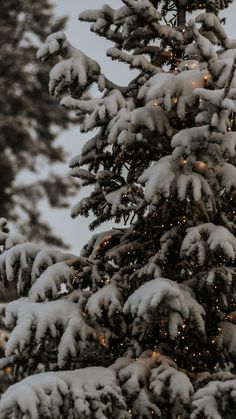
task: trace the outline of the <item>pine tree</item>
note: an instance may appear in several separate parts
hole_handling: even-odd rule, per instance
[[[63,245],[62,239],[55,234],[44,219],[39,208],[39,203],[42,198],[46,198],[52,207],[61,207],[67,205],[66,198],[74,192],[74,185],[67,177],[61,178],[51,170],[50,178],[45,178],[45,174],[39,178],[39,170],[45,160],[54,165],[65,161],[65,151],[54,143],[60,130],[67,128],[72,121],[68,113],[61,109],[57,110],[55,106],[55,99],[47,94],[45,87],[48,83],[48,72],[50,67],[41,65],[35,56],[37,49],[48,33],[64,29],[66,18],[56,20],[53,16],[53,8],[50,0],[44,0],[40,2],[25,0],[5,0],[1,6],[0,23],[0,101],[1,107],[0,130],[1,145],[0,162],[0,214],[12,221],[17,222],[19,230],[26,234],[29,239],[43,240],[54,245]],[[6,302],[16,298],[16,293],[13,287],[3,288],[0,283],[0,352],[7,335],[6,330],[1,328],[1,313]],[[0,377],[0,392],[2,388],[2,377]]]
[[[27,0],[7,0],[1,3],[0,32],[1,56],[0,61],[0,104],[1,108],[0,131],[1,140],[0,167],[0,215],[12,221],[18,220],[19,228],[29,239],[44,240],[55,245],[62,245],[62,240],[53,233],[49,225],[44,221],[39,208],[40,199],[47,198],[50,205],[54,207],[61,207],[66,205],[66,199],[74,190],[73,182],[59,176],[51,170],[50,177],[46,178],[44,174],[39,181],[39,169],[45,159],[51,165],[65,161],[65,151],[54,142],[60,130],[66,129],[71,121],[69,114],[62,109],[57,109],[55,105],[55,99],[47,94],[46,87],[48,83],[48,72],[50,67],[41,65],[36,58],[36,51],[48,33],[64,29],[66,18],[58,19],[53,18],[53,8],[50,0],[43,0],[39,2]],[[26,171],[32,175],[21,175]],[[32,179],[30,185],[28,178]]]
[[[112,59],[121,61],[138,70],[138,75],[125,87],[118,86],[104,76],[98,63],[70,44],[62,31],[50,35],[38,52],[38,58],[45,60],[55,56],[60,58],[50,72],[50,93],[61,97],[60,105],[74,110],[82,118],[81,131],[98,130],[71,162],[72,176],[78,177],[84,186],[90,185],[94,189],[71,210],[73,216],[94,214],[91,230],[109,219],[118,223],[118,227],[106,232],[95,234],[77,257],[28,243],[21,237],[2,231],[0,265],[2,280],[16,282],[20,298],[6,306],[6,324],[12,331],[6,346],[5,356],[0,363],[1,367],[13,367],[15,379],[20,381],[7,389],[0,402],[0,418],[84,418],[149,419],[153,418],[230,419],[236,416],[235,390],[236,386],[235,356],[236,312],[235,164],[236,144],[235,114],[236,110],[236,42],[228,39],[218,13],[231,2],[218,0],[193,1],[123,0],[124,6],[116,11],[106,4],[101,10],[83,12],[79,19],[92,23],[91,30],[116,44],[106,52]],[[99,98],[86,98],[86,91],[94,82],[102,92]]]

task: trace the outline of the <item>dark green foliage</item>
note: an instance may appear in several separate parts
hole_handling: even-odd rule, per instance
[[[51,174],[49,180],[35,180],[35,175],[29,185],[30,172],[37,174],[41,162],[45,160],[47,165],[64,162],[66,156],[64,150],[54,142],[60,131],[66,129],[72,121],[68,112],[55,106],[55,99],[47,94],[47,90],[49,66],[40,64],[35,56],[39,44],[44,40],[48,33],[64,29],[66,18],[56,20],[53,16],[52,4],[50,0],[45,0],[38,2],[34,0],[7,0],[1,3],[0,26],[0,105],[1,109],[0,126],[0,215],[11,220],[18,220],[21,228],[32,238],[37,230],[37,238],[60,246],[63,242],[52,232],[50,226],[45,223],[38,208],[38,203],[41,198],[48,198],[49,204],[54,207],[64,207],[66,203],[66,198],[74,192],[74,185],[71,180]],[[26,174],[21,175],[27,169]]]

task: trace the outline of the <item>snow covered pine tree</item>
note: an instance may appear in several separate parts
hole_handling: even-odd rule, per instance
[[[127,63],[138,71],[138,76],[125,87],[117,86],[103,75],[99,64],[71,45],[62,32],[51,34],[38,52],[38,57],[44,60],[57,55],[60,61],[51,69],[49,87],[51,94],[61,97],[61,105],[75,110],[82,121],[81,132],[97,129],[96,135],[83,147],[81,154],[71,160],[72,175],[81,179],[84,186],[93,184],[94,190],[71,210],[73,216],[95,214],[91,229],[110,219],[126,226],[93,236],[79,257],[40,248],[8,233],[2,234],[1,274],[3,281],[16,281],[20,298],[7,306],[6,323],[12,330],[1,366],[14,366],[17,383],[8,388],[0,402],[0,418],[136,418],[227,419],[236,417],[236,245],[235,230],[236,170],[235,166],[236,144],[235,114],[236,110],[236,42],[228,39],[218,15],[230,2],[226,0],[187,1],[123,0],[124,5],[116,11],[106,4],[101,10],[87,11],[80,16],[81,21],[92,22],[91,30],[115,43],[106,53],[113,59]],[[86,99],[84,93],[95,82],[103,93],[96,99]],[[194,12],[195,20],[189,20],[189,13]],[[61,293],[62,282],[66,291]]]

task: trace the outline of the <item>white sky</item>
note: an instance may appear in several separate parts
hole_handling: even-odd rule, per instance
[[[131,77],[130,72],[127,65],[121,63],[113,62],[105,56],[105,52],[112,44],[104,39],[90,32],[88,23],[78,21],[78,16],[80,12],[86,9],[99,9],[105,2],[105,0],[54,0],[55,6],[55,14],[58,16],[69,16],[66,32],[69,41],[92,58],[99,62],[104,73],[116,83],[125,85]],[[47,209],[45,214],[45,206],[44,211],[45,217],[49,222],[71,247],[74,252],[78,254],[81,248],[88,240],[93,233],[88,230],[89,220],[82,217],[72,220],[70,216],[70,209],[60,210],[53,210]],[[94,135],[90,133],[85,135],[80,134],[78,126],[66,132],[59,138],[59,142],[61,143],[71,156],[79,154],[82,146],[87,139]],[[236,0],[234,0],[230,7],[221,14],[227,18],[226,25],[228,36],[234,39],[236,38]],[[119,0],[111,0],[106,2],[112,7],[119,8],[123,3]],[[82,196],[86,196],[86,192],[82,192],[77,197],[72,198],[72,204],[80,200]],[[110,227],[104,225],[98,230],[104,230]],[[68,172],[68,167],[65,166],[63,176]]]

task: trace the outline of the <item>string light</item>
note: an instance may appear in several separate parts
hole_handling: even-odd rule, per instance
[[[180,159],[179,164],[180,167],[185,167],[187,163],[187,160],[185,159]]]
[[[153,350],[151,356],[153,360],[156,360],[160,357],[161,353],[155,350]]]
[[[105,348],[108,348],[108,345],[106,339],[104,335],[99,335],[98,338],[98,340],[101,346]]]
[[[5,367],[4,370],[5,373],[10,374],[12,373],[12,368],[10,367]]]
[[[107,236],[100,242],[96,248],[96,251],[99,251],[109,243],[112,237],[112,235],[108,235],[110,236]]]
[[[194,167],[197,171],[202,173],[205,172],[208,167],[207,164],[202,161],[196,161],[194,165]]]
[[[231,321],[231,322],[235,322],[236,320],[236,312],[233,312],[231,313],[225,317],[225,319]],[[231,300],[231,302],[235,303],[234,302],[234,301]]]

